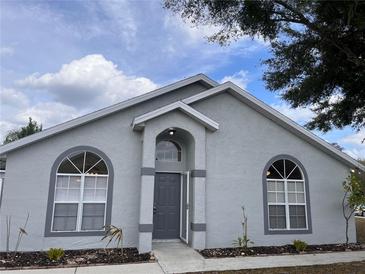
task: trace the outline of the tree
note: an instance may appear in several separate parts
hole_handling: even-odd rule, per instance
[[[37,121],[33,121],[31,117],[29,117],[29,120],[27,125],[17,130],[13,130],[8,133],[5,138],[3,142],[3,144],[7,144],[33,134],[38,132],[42,131],[42,124],[38,125]]]
[[[365,205],[365,173],[357,170],[353,170],[350,174],[345,182],[343,183],[344,191],[345,192],[342,201],[343,215],[345,219],[346,227],[345,234],[346,232],[346,245],[349,241],[348,231],[348,227],[349,221],[356,209],[360,207]]]
[[[208,39],[223,45],[244,36],[261,37],[271,44],[272,52],[272,57],[264,61],[267,69],[263,77],[269,90],[277,92],[293,107],[310,107],[317,115],[305,125],[310,129],[318,129],[325,132],[335,127],[340,128],[349,125],[356,129],[365,127],[365,1],[350,0],[344,1],[272,0],[260,1],[238,0],[165,0],[164,7],[197,25],[214,25],[220,29]]]

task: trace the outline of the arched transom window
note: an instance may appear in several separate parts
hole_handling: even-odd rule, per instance
[[[291,160],[287,159],[280,159],[273,162],[269,167],[266,172],[267,206],[268,230],[304,230],[308,229],[308,225],[305,182],[303,172],[298,164]]]
[[[52,231],[56,232],[63,231],[63,232],[70,231],[99,231],[104,229],[107,203],[107,194],[109,173],[108,168],[104,160],[97,154],[87,151],[79,151],[69,155],[62,160],[57,170],[56,177],[54,199],[52,223]]]
[[[165,141],[159,141],[156,146],[156,160],[161,161],[175,161],[180,162],[181,160],[181,148],[176,142],[172,141],[168,141],[164,140]]]

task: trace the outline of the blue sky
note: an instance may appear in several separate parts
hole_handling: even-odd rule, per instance
[[[163,9],[160,1],[23,1],[1,1],[0,21],[0,70],[1,74],[0,105],[0,134],[1,138],[10,130],[25,124],[29,116],[42,123],[45,128],[76,117],[94,110],[198,73],[204,73],[219,82],[230,80],[238,84],[263,101],[287,115],[300,124],[304,124],[313,115],[309,109],[292,109],[275,94],[265,89],[262,74],[265,69],[260,62],[270,56],[270,46],[260,39],[243,38],[224,47],[207,42],[206,37],[214,33],[215,27],[202,27],[198,28]],[[329,142],[337,142],[354,158],[365,158],[365,145],[360,143],[365,136],[365,131],[355,132],[348,128],[342,130],[334,130],[328,134],[315,133]]]

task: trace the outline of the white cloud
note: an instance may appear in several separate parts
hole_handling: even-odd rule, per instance
[[[119,36],[123,41],[126,45],[128,50],[133,50],[135,45],[137,42],[136,37],[138,29],[137,21],[136,20],[135,15],[129,2],[125,0],[120,0],[118,1],[102,1],[98,2],[102,10],[104,11],[105,15],[109,17],[111,26],[109,26],[116,30],[113,35]]]
[[[365,159],[365,143],[361,142],[365,139],[365,130],[363,129],[361,130],[356,132],[352,134],[350,134],[340,139],[339,142],[342,145],[347,148],[344,151],[352,157],[356,159]]]
[[[177,31],[181,35],[183,35],[189,38],[190,43],[196,43],[201,42],[205,40],[220,30],[218,27],[211,25],[201,25],[197,26],[192,23],[188,20],[184,20],[179,16],[175,16],[168,14],[164,18],[164,27],[170,29]]]
[[[240,72],[233,73],[235,74],[229,76],[225,76],[220,82],[223,83],[229,81],[230,81],[244,89],[246,88],[248,83],[249,83],[248,71],[242,70],[238,71]]]
[[[144,77],[129,76],[125,74],[112,62],[107,60],[101,55],[93,54],[95,55],[88,55],[82,58],[63,65],[59,71],[55,73],[48,73],[41,75],[34,74],[29,76],[22,80],[18,81],[18,85],[24,88],[41,89],[48,91],[55,99],[58,102],[77,107],[101,107],[127,99],[157,88],[157,85],[149,79]]]
[[[266,46],[263,44],[261,39],[252,39],[249,37],[243,37],[226,46],[222,46],[217,43],[208,42],[207,38],[219,31],[219,27],[210,25],[204,26],[200,25],[196,26],[187,20],[183,21],[180,16],[168,13],[163,16],[164,37],[162,38],[157,34],[158,39],[154,40],[158,45],[153,44],[153,47],[159,47],[160,49],[157,54],[163,56],[161,64],[167,63],[170,69],[181,71],[178,78],[188,74],[205,73],[209,73],[216,70],[221,67],[227,66],[234,62],[239,58],[244,58],[262,50],[266,50]]]
[[[42,75],[36,74],[31,75],[17,82],[18,86],[27,91],[26,93],[12,88],[0,88],[1,122],[0,138],[2,139],[9,130],[16,129],[26,124],[30,116],[46,128],[66,121],[117,102],[124,100],[157,88],[157,85],[148,78],[127,75],[120,71],[114,63],[105,59],[102,55],[89,55],[82,58],[63,65],[59,71],[54,73],[46,73]]]
[[[362,142],[365,138],[365,130],[363,129],[359,131],[358,131],[353,134],[345,136],[345,137],[340,140],[342,143],[354,145],[363,145],[364,147],[365,150],[365,143],[363,144],[362,143]]]
[[[20,126],[16,123],[15,123],[3,120],[0,120],[0,146],[5,137],[8,132],[14,129],[16,129]]]
[[[11,107],[18,107],[16,108],[27,106],[29,102],[28,98],[26,97],[24,93],[21,92],[14,89],[8,88],[0,88],[0,99],[1,105]]]
[[[27,121],[28,117],[32,117],[36,121],[46,126],[58,124],[65,121],[75,118],[81,115],[81,111],[80,111],[75,108],[61,103],[53,102],[42,102],[44,103],[39,103],[33,106],[29,106],[26,110],[20,111],[16,116],[17,121]]]
[[[11,56],[13,55],[15,51],[14,48],[10,47],[1,47],[0,50],[0,56]]]
[[[365,147],[361,148],[356,148],[344,149],[344,152],[348,154],[350,156],[355,159],[359,159],[361,160],[365,159]]]
[[[302,125],[306,123],[312,119],[315,115],[313,111],[312,112],[310,108],[305,108],[301,107],[299,108],[292,108],[291,106],[284,102],[276,104],[271,104],[271,106],[282,114],[288,117],[294,121]]]

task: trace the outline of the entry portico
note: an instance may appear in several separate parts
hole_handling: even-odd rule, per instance
[[[153,230],[154,226],[153,222],[154,206],[156,199],[154,195],[157,180],[162,177],[155,174],[160,172],[169,173],[178,173],[181,177],[181,181],[180,202],[180,238],[185,241],[192,247],[196,249],[204,249],[206,237],[205,195],[206,157],[206,134],[210,134],[219,128],[218,123],[196,111],[190,113],[188,108],[181,109],[185,104],[180,102],[174,106],[171,110],[171,106],[163,107],[169,111],[158,110],[159,116],[155,112],[144,115],[145,119],[138,117],[133,120],[138,122],[133,124],[134,130],[143,130],[142,137],[141,191],[140,196],[139,237],[138,251],[142,253],[152,250]],[[170,162],[163,163],[156,160],[156,145],[160,141],[173,141],[181,145],[182,151],[181,164],[174,164]]]

